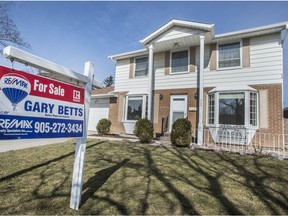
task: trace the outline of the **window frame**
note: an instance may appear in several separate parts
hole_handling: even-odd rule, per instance
[[[233,126],[244,126],[245,128],[254,129],[259,129],[259,93],[258,91],[248,90],[232,90],[230,91],[218,91],[212,92],[207,94],[207,99],[206,116],[207,116],[206,121],[206,125],[209,127],[215,127],[217,128],[227,124],[219,124],[219,94],[222,93],[244,93],[244,104],[245,102],[244,109],[244,125],[234,125],[230,124]],[[250,124],[250,105],[251,107],[250,100],[250,93],[256,93],[256,122],[257,120],[256,125],[254,125]],[[209,121],[209,112],[210,108],[209,99],[209,95],[211,95],[214,94],[214,124],[210,124]]]
[[[127,119],[128,115],[128,110],[129,98],[142,98],[142,109],[141,118],[145,118],[146,116],[147,102],[146,104],[147,100],[147,95],[129,95],[125,96],[125,102],[124,113],[124,117],[123,122],[130,122],[134,123],[138,121],[136,120],[129,120]]]
[[[135,78],[139,78],[148,77],[149,75],[149,58],[146,54],[145,56],[135,57],[134,60],[133,77]],[[136,63],[137,65],[136,60],[139,59],[144,59],[142,58],[147,58],[147,73],[146,75],[142,75],[136,76]]]
[[[217,62],[217,70],[224,70],[237,69],[242,68],[242,62],[243,58],[242,53],[242,44],[243,44],[242,40],[234,40],[236,41],[223,42],[217,43],[217,56],[216,54],[217,60],[216,58]],[[224,45],[234,44],[235,43],[239,43],[240,45],[239,49],[240,53],[240,64],[239,66],[227,67],[219,67],[219,46]]]
[[[170,51],[170,66],[169,64],[170,72],[169,70],[170,74],[171,75],[183,74],[187,74],[189,73],[190,57],[190,49],[184,48],[185,49],[181,48],[183,49],[175,49]],[[172,57],[173,53],[182,52],[184,51],[187,51],[188,55],[187,70],[185,71],[176,72],[172,72]]]

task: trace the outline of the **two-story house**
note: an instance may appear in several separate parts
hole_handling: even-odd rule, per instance
[[[214,34],[214,24],[209,24],[173,19],[140,41],[144,45],[143,49],[110,56],[109,58],[116,63],[114,97],[109,96],[109,118],[112,123],[111,131],[115,133],[123,133],[132,134],[137,119],[146,117],[154,122],[155,133],[160,133],[165,127],[169,132],[174,121],[179,118],[188,118],[194,128],[198,128],[198,144],[202,143],[203,128],[209,129],[212,138],[216,141],[221,141],[221,134],[228,131],[236,143],[249,143],[256,131],[263,131],[271,133],[283,133],[283,45],[288,27],[287,22],[221,34]],[[244,139],[241,135],[243,131],[246,135]]]

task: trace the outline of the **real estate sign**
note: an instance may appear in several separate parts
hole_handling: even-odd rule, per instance
[[[6,67],[0,66],[0,139],[17,139],[40,138],[71,137],[83,137],[84,107],[84,89],[79,87],[44,77],[24,72],[13,70]]]

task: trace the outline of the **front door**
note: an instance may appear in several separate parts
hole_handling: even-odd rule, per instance
[[[171,133],[172,125],[177,119],[182,118],[186,118],[187,116],[187,95],[172,95],[170,99],[170,123],[169,130]]]

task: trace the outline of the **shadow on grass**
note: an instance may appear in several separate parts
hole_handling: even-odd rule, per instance
[[[7,180],[14,178],[29,172],[42,167],[50,164],[54,162],[56,162],[66,158],[70,156],[75,154],[75,151],[68,153],[59,157],[52,159],[40,164],[35,165],[25,169],[19,171],[11,174],[7,176],[0,178],[0,183]],[[87,149],[91,148],[97,145],[104,143],[106,141],[101,141],[99,142],[94,144],[87,147],[85,148]]]
[[[232,160],[223,155],[220,156],[222,160],[227,162],[235,168],[237,168],[232,170],[235,174],[245,177],[245,182],[240,182],[236,179],[233,180],[248,188],[249,188],[251,192],[261,200],[261,201],[270,211],[272,215],[279,215],[281,214],[276,206],[283,208],[281,209],[285,209],[288,214],[288,197],[282,191],[278,191],[274,189],[269,185],[265,184],[266,181],[270,179],[271,181],[272,179],[276,182],[282,181],[288,184],[288,182],[276,176],[273,176],[264,170],[258,162],[260,158],[256,157],[253,159],[254,165],[261,174],[256,175],[234,160]],[[278,199],[280,198],[274,195],[277,194],[284,200]],[[273,190],[274,194],[271,193]]]
[[[114,173],[128,162],[131,159],[124,159],[124,160],[112,166],[105,169],[99,171],[95,173],[95,176],[91,177],[83,186],[83,191],[86,190],[82,196],[81,205],[82,206],[85,204],[88,199],[93,197],[94,193],[105,184],[105,183],[109,178]],[[122,207],[116,203],[113,203],[116,205],[123,215],[127,215],[127,211]]]
[[[152,171],[151,175],[152,175],[165,185],[168,190],[178,199],[182,212],[181,214],[198,215],[198,213],[195,209],[192,202],[180,191],[177,188],[177,187],[172,184],[165,176],[157,166],[152,158],[151,151],[147,149],[145,149],[145,156],[149,170]],[[149,195],[149,190],[147,190],[145,195],[145,199],[140,214],[146,214],[148,207],[148,201],[147,199]],[[150,184],[150,179],[148,179],[148,184],[147,188],[149,188]]]

